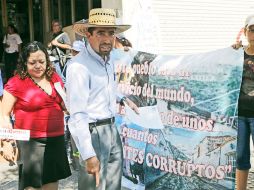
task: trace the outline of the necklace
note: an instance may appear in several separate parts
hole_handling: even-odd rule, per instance
[[[35,81],[30,75],[29,77],[37,87],[38,87],[49,96],[51,97],[52,96],[48,93],[36,82]]]

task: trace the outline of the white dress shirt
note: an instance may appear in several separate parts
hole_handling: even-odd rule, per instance
[[[78,56],[73,57],[67,69],[66,79],[67,101],[67,107],[70,113],[69,128],[75,142],[80,153],[82,160],[85,160],[96,155],[92,145],[90,132],[89,129],[89,123],[115,116],[116,108],[116,83],[115,79],[114,66],[108,57],[107,61],[104,61],[91,47],[87,42],[86,48],[77,55]],[[119,99],[121,98],[119,94]]]

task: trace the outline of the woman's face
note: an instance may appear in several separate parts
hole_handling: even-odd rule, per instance
[[[37,52],[31,53],[27,60],[27,71],[29,75],[33,78],[40,79],[44,77],[45,76],[47,61],[46,62],[46,57],[43,51],[39,50]]]
[[[52,29],[54,34],[55,34],[61,31],[60,23],[56,22],[55,21],[52,25]]]
[[[13,34],[14,32],[13,28],[10,26],[9,25],[7,29],[8,33],[9,34]]]
[[[247,40],[248,41],[250,45],[254,46],[254,25],[249,26],[246,30],[245,33]]]

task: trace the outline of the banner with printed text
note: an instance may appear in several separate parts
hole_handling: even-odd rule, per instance
[[[223,190],[234,189],[235,177],[236,144],[237,122],[237,104],[242,76],[243,50],[235,51],[231,47],[210,52],[183,56],[162,56],[131,50],[127,52],[114,51],[116,74],[118,85],[118,91],[126,95],[140,107],[140,114],[136,116],[128,106],[115,120],[122,139],[124,155],[123,172],[123,186],[128,189],[143,190],[163,190],[167,189],[188,190],[204,189],[209,190]]]

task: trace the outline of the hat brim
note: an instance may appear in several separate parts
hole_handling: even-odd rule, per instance
[[[254,19],[250,21],[247,25],[247,27],[254,25]]]
[[[101,28],[116,28],[116,34],[121,33],[127,30],[132,26],[130,25],[98,25],[86,23],[78,22],[73,24],[73,28],[74,32],[82,36],[85,36],[85,32],[87,31],[87,28],[95,27],[96,28],[100,27]]]

